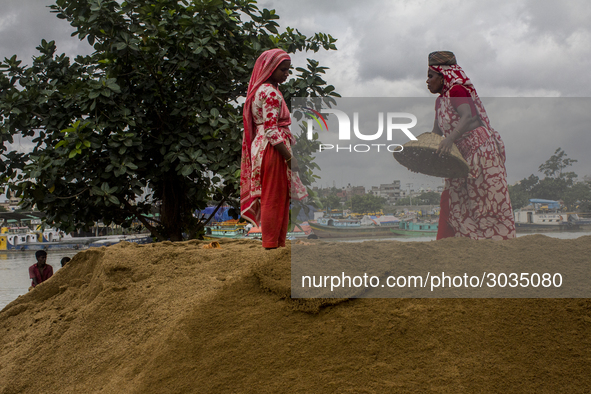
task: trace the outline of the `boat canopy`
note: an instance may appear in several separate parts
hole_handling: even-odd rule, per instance
[[[539,205],[547,205],[549,210],[555,210],[560,209],[561,205],[560,202],[552,200],[538,199],[529,199],[530,203],[534,204],[534,205],[538,204]]]
[[[381,225],[385,225],[394,224],[400,222],[400,220],[394,216],[390,215],[384,215],[375,219],[376,222]]]
[[[364,226],[372,225],[376,225],[377,224],[370,216],[366,215],[360,220],[360,224]]]

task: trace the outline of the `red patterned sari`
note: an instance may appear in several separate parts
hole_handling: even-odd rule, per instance
[[[470,166],[469,175],[464,178],[446,179],[441,201],[441,212],[437,239],[453,236],[458,237],[468,237],[474,239],[490,239],[501,240],[515,237],[515,226],[506,177],[505,160],[505,148],[498,132],[492,128],[485,110],[471,82],[459,65],[437,65],[429,67],[444,76],[444,86],[436,105],[436,117],[438,125],[444,137],[450,134],[458,124],[460,117],[454,106],[454,102],[450,93],[452,87],[461,85],[469,94],[482,125],[475,129],[467,132],[454,142]]]
[[[297,173],[290,170],[285,160],[273,146],[283,143],[290,153],[295,140],[290,131],[291,116],[281,92],[271,84],[265,82],[282,62],[290,59],[288,54],[280,49],[266,51],[257,59],[251,78],[243,111],[244,132],[242,148],[241,173],[241,215],[251,223],[262,227],[263,247],[272,248],[285,245],[289,216],[289,204],[291,196],[302,200],[308,194]]]

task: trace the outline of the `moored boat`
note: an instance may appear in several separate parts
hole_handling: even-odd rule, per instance
[[[531,204],[526,207],[516,210],[514,214],[516,230],[519,232],[533,232],[556,231],[565,231],[580,230],[584,225],[579,219],[577,215],[562,212],[560,202],[551,200],[529,199]]]
[[[304,238],[308,236],[312,233],[312,229],[308,222],[303,222],[302,224],[296,225],[292,231],[288,231],[287,235],[287,239]],[[247,237],[255,239],[262,237],[262,231],[260,227],[253,227],[248,230]]]
[[[329,218],[319,218],[316,223],[310,222],[309,224],[314,234],[320,238],[348,238],[377,237],[394,236],[399,235],[392,231],[399,228],[398,223],[387,224],[381,225],[374,222],[370,224],[370,222],[363,223],[363,220],[340,219],[340,220]]]
[[[236,220],[230,220],[223,222],[219,223],[214,223],[205,227],[205,238],[241,238],[245,237],[247,233],[247,229],[244,227],[248,224],[245,222],[240,223]]]
[[[55,229],[47,229],[34,231],[27,227],[2,227],[0,234],[0,250],[18,250],[16,251],[33,250],[63,249],[78,248],[84,243],[80,242],[73,243],[71,242],[63,242],[63,233]]]
[[[406,236],[433,236],[437,234],[438,228],[438,223],[419,222],[402,220],[399,224],[399,228],[391,231],[397,235]]]

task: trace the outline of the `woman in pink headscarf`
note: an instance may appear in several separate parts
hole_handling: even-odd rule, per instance
[[[452,52],[443,51],[430,53],[427,84],[431,93],[439,94],[436,104],[436,115],[433,132],[445,137],[438,149],[441,154],[450,152],[453,143],[457,146],[471,168],[467,178],[446,179],[444,190],[441,197],[441,209],[437,239],[449,237],[468,237],[474,239],[507,239],[515,237],[515,224],[506,180],[505,157],[505,148],[498,132],[491,127],[489,119],[473,85],[457,62]]]
[[[289,129],[291,122],[290,113],[278,86],[288,78],[291,64],[289,55],[281,49],[274,49],[263,52],[257,60],[250,80],[243,112],[244,132],[242,148],[241,175],[241,215],[250,222],[261,227],[263,245],[267,250],[285,246],[289,217],[290,190],[296,199],[301,199],[308,195],[297,174],[298,164],[292,153],[291,146],[296,142]]]

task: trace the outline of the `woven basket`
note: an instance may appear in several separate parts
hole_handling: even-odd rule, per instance
[[[403,145],[403,151],[393,153],[394,157],[398,162],[412,171],[432,176],[447,178],[455,178],[466,177],[469,172],[469,166],[458,149],[454,144],[450,153],[441,156],[436,153],[438,147],[443,137],[433,133],[427,132],[418,136],[416,140],[412,140]]]

